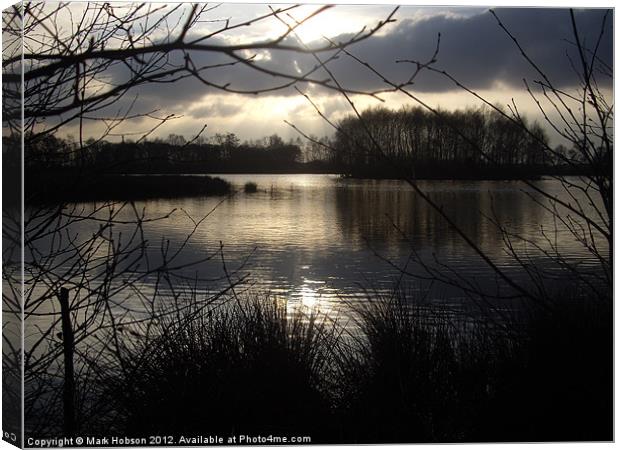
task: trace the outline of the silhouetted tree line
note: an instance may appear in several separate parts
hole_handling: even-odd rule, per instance
[[[521,126],[489,108],[458,110],[437,115],[416,106],[394,110],[381,107],[365,110],[359,117],[349,116],[339,121],[335,136],[319,138],[312,136],[303,143],[300,138],[286,142],[276,134],[260,139],[242,142],[234,133],[218,133],[209,137],[201,135],[191,140],[177,134],[151,140],[113,142],[90,139],[79,144],[71,135],[64,139],[49,134],[25,141],[25,166],[35,171],[95,169],[100,173],[190,173],[271,172],[312,172],[335,173],[359,177],[389,177],[414,176],[419,178],[494,178],[533,177],[545,174],[566,174],[586,172],[575,150],[559,145],[552,153],[545,149],[549,142],[545,130],[537,123],[528,124],[526,118],[521,118],[526,127]],[[3,137],[5,150],[19,149],[19,145],[6,145],[14,136]],[[5,154],[5,160],[19,162],[19,154],[9,155]],[[376,145],[384,149],[383,155],[373,150]]]
[[[302,151],[303,143],[299,140],[286,142],[276,134],[257,140],[242,143],[234,133],[218,134],[208,138],[201,136],[190,141],[181,135],[171,134],[165,139],[144,140],[137,142],[123,139],[122,143],[90,139],[80,144],[70,136],[64,139],[50,135],[31,140],[26,139],[25,156],[25,164],[27,169],[57,169],[62,170],[95,168],[110,172],[133,173],[218,172],[237,171],[296,170],[302,161]],[[4,154],[10,160],[19,161],[19,153],[13,155]],[[5,149],[18,148],[19,146],[4,145]],[[13,136],[3,137],[4,141],[15,139]]]
[[[552,155],[544,149],[549,140],[543,128],[536,122],[529,124],[526,118],[520,117],[522,126],[510,120],[493,110],[486,108],[446,111],[436,114],[419,107],[409,107],[396,110],[381,107],[365,110],[359,117],[349,116],[340,121],[332,145],[332,162],[341,172],[353,176],[385,176],[400,171],[406,176],[414,176],[420,178],[504,177],[540,175],[569,169],[562,164],[568,158],[574,158],[575,153],[560,145]],[[383,155],[376,151],[377,146],[383,149]]]

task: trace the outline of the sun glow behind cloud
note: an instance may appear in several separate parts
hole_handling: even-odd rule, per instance
[[[295,28],[294,34],[305,44],[317,43],[325,45],[330,41],[326,40],[332,38],[340,34],[349,33],[355,33],[361,31],[365,25],[363,17],[352,15],[350,14],[346,15],[334,9],[330,9],[314,17]]]
[[[422,58],[430,56],[434,48],[437,32],[442,32],[442,47],[438,60],[441,69],[453,63],[452,71],[464,84],[477,83],[473,88],[491,101],[504,107],[514,99],[521,113],[542,120],[534,103],[519,79],[515,82],[513,61],[521,60],[508,40],[502,44],[489,44],[487,37],[492,30],[499,43],[504,37],[495,23],[484,22],[487,13],[481,8],[402,7],[396,15],[397,21],[381,30],[379,35],[352,47],[352,52],[370,61],[383,71],[398,58]],[[199,83],[186,80],[166,89],[155,86],[139,87],[130,93],[139,97],[136,108],[183,116],[160,127],[151,137],[164,137],[171,133],[193,136],[207,123],[207,134],[233,132],[243,140],[278,133],[286,139],[299,136],[285,121],[291,122],[307,133],[320,136],[333,133],[333,128],[321,118],[309,102],[291,89],[258,95],[238,95],[210,89]],[[316,46],[326,43],[322,36],[337,39],[373,27],[390,13],[393,7],[384,5],[368,6],[341,5],[324,11],[308,20],[295,30],[296,35],[304,44]],[[258,42],[281,36],[288,28],[283,22],[293,25],[320,9],[322,5],[305,5],[291,11],[250,26],[237,28],[220,36],[222,43]],[[477,106],[481,103],[462,90],[435,82],[439,75],[410,86],[411,93],[431,106],[450,110]],[[267,14],[271,11],[267,5],[247,5],[223,4],[210,13],[211,22],[205,21],[193,33],[212,32],[228,20],[233,24]],[[254,58],[255,63],[269,67],[284,68],[294,75],[302,74],[317,63],[310,57],[291,53],[261,50],[243,55]],[[338,93],[300,82],[297,86],[310,97],[330,120],[337,120],[353,112],[344,97]],[[342,63],[349,59],[343,55],[336,63],[336,73],[344,86],[370,91],[385,87],[362,66]],[[273,81],[270,76],[256,72],[240,75],[238,66],[208,72],[222,84],[229,82],[234,88],[245,88],[254,84]],[[367,96],[351,95],[357,109],[380,106],[396,109],[417,104],[412,99],[400,94],[383,94],[384,103]],[[553,67],[555,61],[549,61],[547,55],[558,54],[560,59],[566,60],[562,32],[555,36],[558,47],[549,50],[550,42],[540,39],[530,42],[528,48]],[[499,10],[504,17],[514,16],[512,26],[522,38],[534,25],[523,24],[523,12],[511,13]],[[115,130],[118,134],[133,132],[141,125],[148,131],[147,121],[133,120],[121,125]],[[95,122],[89,125],[87,135],[97,135],[103,125]],[[407,75],[392,68],[390,76],[401,80]],[[77,124],[66,126],[66,134],[76,134]],[[487,46],[496,53],[490,56],[476,47]],[[549,12],[541,9],[531,19],[538,20]],[[213,55],[205,55],[202,63],[209,63]],[[316,72],[317,78],[325,78],[328,74]],[[278,5],[273,8],[285,9],[288,5]],[[549,15],[547,22],[558,20]],[[536,30],[545,28],[536,23]]]

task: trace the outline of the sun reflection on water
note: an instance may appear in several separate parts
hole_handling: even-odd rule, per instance
[[[308,287],[304,286],[301,290],[301,301],[303,306],[309,308],[313,308],[318,307],[319,303],[319,298],[317,297],[317,293]]]

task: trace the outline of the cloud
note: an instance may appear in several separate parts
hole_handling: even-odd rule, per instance
[[[225,117],[233,116],[242,110],[242,106],[241,103],[230,103],[219,100],[217,102],[197,105],[191,108],[188,113],[195,118]]]
[[[475,89],[489,89],[499,85],[510,87],[523,86],[523,79],[541,79],[540,75],[526,62],[512,41],[501,29],[489,11],[467,17],[440,14],[416,21],[405,19],[390,33],[370,39],[355,46],[352,50],[354,54],[378,69],[391,80],[398,82],[406,81],[415,69],[414,65],[394,62],[400,59],[427,61],[435,50],[438,34],[442,34],[436,66],[455,76],[462,83]],[[571,66],[571,58],[575,64],[578,60],[577,48],[566,40],[574,41],[569,11],[565,9],[498,9],[497,14],[528,54],[558,87],[568,87],[577,84],[577,78]],[[369,73],[363,73],[363,67],[344,57],[333,66],[334,72],[351,89],[381,89],[381,80]],[[593,49],[600,30],[605,10],[582,10],[575,13],[582,40]],[[455,84],[438,74],[425,72],[416,79],[416,89],[423,92],[440,92],[458,89]],[[603,61],[611,66],[613,58],[613,40],[612,19],[608,16],[598,55]]]
[[[436,66],[455,76],[459,81],[475,89],[490,89],[496,86],[523,87],[523,79],[541,79],[540,74],[526,62],[508,35],[503,31],[488,10],[466,16],[452,12],[430,14],[428,10],[426,15],[415,14],[416,18],[408,18],[406,12],[398,25],[381,34],[354,45],[350,49],[356,56],[372,65],[393,82],[407,81],[415,69],[415,65],[395,62],[404,59],[427,61],[436,48],[438,34],[441,34],[440,49]],[[531,58],[559,88],[566,88],[577,84],[578,80],[572,65],[577,64],[579,56],[575,45],[569,9],[518,8],[514,9],[499,9],[495,12]],[[386,87],[381,79],[347,56],[342,55],[328,66],[345,87],[361,91],[376,90]],[[221,84],[230,83],[231,88],[246,90],[268,89],[277,85],[280,81],[246,67],[237,66],[212,72],[213,80]],[[281,51],[271,51],[269,59],[255,64],[268,70],[281,71],[294,75],[311,71],[318,64],[313,56]],[[575,11],[581,40],[590,48],[594,49],[606,10],[591,9]],[[458,89],[452,82],[438,74],[424,72],[416,81],[416,89],[423,92],[441,92]],[[597,55],[611,67],[613,59],[613,27],[611,15],[607,20]],[[330,75],[320,69],[311,76],[326,80]],[[334,39],[343,43],[350,36],[342,35]],[[296,94],[294,90],[281,91],[282,95]],[[207,55],[195,55],[200,61]],[[611,79],[607,79],[606,84],[611,86]]]
[[[502,30],[488,11],[466,15],[425,11],[425,15],[407,13],[407,8],[398,23],[381,34],[354,45],[349,49],[357,56],[379,70],[392,81],[402,82],[408,79],[415,68],[413,64],[396,63],[397,60],[406,59],[425,61],[433,54],[438,36],[441,32],[441,44],[436,67],[447,71],[464,84],[475,89],[490,89],[496,86],[512,87],[521,86],[523,78],[540,80],[540,76],[527,64],[514,44]],[[570,16],[567,9],[520,8],[516,9],[498,9],[497,14],[533,60],[542,68],[552,81],[562,88],[574,85],[577,81],[570,59],[577,63],[578,55],[574,46],[566,40],[573,40]],[[192,77],[170,85],[152,84],[142,86],[138,89],[141,106],[149,108],[177,106],[184,109],[206,94],[217,90]],[[243,91],[258,91],[279,86],[284,81],[238,63],[237,65],[208,69],[205,74],[210,82]],[[351,59],[343,55],[328,66],[346,88],[364,91],[381,89],[387,87],[380,79]],[[311,70],[318,64],[312,55],[304,55],[287,51],[270,51],[268,57],[256,62],[256,67],[297,75]],[[582,40],[590,47],[595,46],[605,9],[576,10],[576,18]],[[457,89],[454,84],[441,75],[426,72],[416,79],[415,89],[422,92],[443,92]],[[608,17],[598,55],[607,64],[612,65],[613,41],[612,19]],[[197,66],[223,64],[233,62],[226,54],[208,52],[191,52],[191,58]],[[195,106],[195,114],[232,114],[232,107],[220,105],[212,109]],[[277,95],[296,95],[296,90],[290,88],[277,91]],[[320,68],[313,76],[325,80],[329,75]],[[226,44],[216,37],[211,40],[212,44]],[[171,60],[182,58],[181,53],[171,56]],[[348,36],[342,35],[335,40],[344,41]]]

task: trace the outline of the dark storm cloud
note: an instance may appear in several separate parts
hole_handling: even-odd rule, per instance
[[[436,16],[420,21],[404,20],[389,34],[360,43],[353,50],[355,54],[380,70],[392,80],[400,81],[407,80],[415,66],[408,64],[394,64],[399,59],[428,60],[436,48],[437,36],[441,32],[441,44],[436,67],[447,71],[463,83],[477,89],[492,88],[498,82],[511,86],[522,85],[522,78],[541,79],[526,63],[512,41],[500,28],[489,11],[469,17]],[[541,67],[558,87],[566,87],[575,84],[577,80],[568,57],[577,62],[576,48],[565,40],[574,41],[569,11],[565,9],[525,9],[497,9],[497,14],[506,26],[517,38],[530,57]],[[346,58],[334,66],[336,74],[352,88],[365,89],[380,88],[380,81],[373,82],[371,77],[360,75],[364,70]],[[576,16],[580,33],[587,46],[595,47],[605,11],[601,10],[577,11]],[[438,75],[427,72],[418,79],[416,85],[417,89],[428,92],[441,92],[456,88],[454,84]],[[602,60],[611,66],[613,50],[612,15],[607,18],[604,36],[598,53]]]
[[[492,89],[499,83],[509,87],[522,86],[522,78],[541,79],[525,62],[515,45],[501,29],[488,11],[466,17],[440,14],[417,20],[407,18],[407,9],[403,9],[397,24],[387,28],[383,35],[373,37],[351,47],[352,52],[378,69],[391,80],[398,82],[408,79],[413,69],[411,64],[396,64],[395,60],[404,59],[427,60],[435,49],[438,33],[441,33],[441,45],[436,67],[447,70],[464,84],[475,89]],[[569,87],[577,82],[569,57],[577,61],[576,48],[568,41],[574,41],[569,11],[565,9],[496,9],[497,14],[534,61],[538,63],[557,87]],[[224,116],[236,113],[227,107],[219,108],[215,105],[191,110],[191,106],[215,88],[206,86],[198,80],[189,78],[172,84],[146,84],[137,89],[140,95],[139,106],[146,109],[175,106],[188,108],[191,115],[203,117],[210,115]],[[237,65],[208,70],[205,75],[210,81],[222,85],[228,84],[232,89],[253,91],[272,88],[283,81],[244,66]],[[342,56],[329,66],[345,87],[365,91],[385,88],[384,83],[347,56]],[[256,64],[268,69],[295,74],[309,70],[317,64],[311,56],[292,52],[272,51],[267,54],[268,59],[259,60]],[[605,9],[576,10],[576,18],[581,38],[588,47],[594,47],[599,34]],[[456,88],[454,84],[437,74],[425,73],[416,80],[416,89],[426,92],[445,92]],[[609,13],[598,55],[606,64],[612,65],[613,42],[612,17]],[[231,61],[225,54],[194,52],[191,57],[197,66],[219,64]],[[285,91],[277,91],[278,96],[296,94],[292,88]],[[322,79],[327,77],[325,73],[318,72],[313,76]],[[224,43],[213,38],[210,43]],[[345,41],[345,35],[334,40]],[[180,54],[170,58],[182,58]]]

